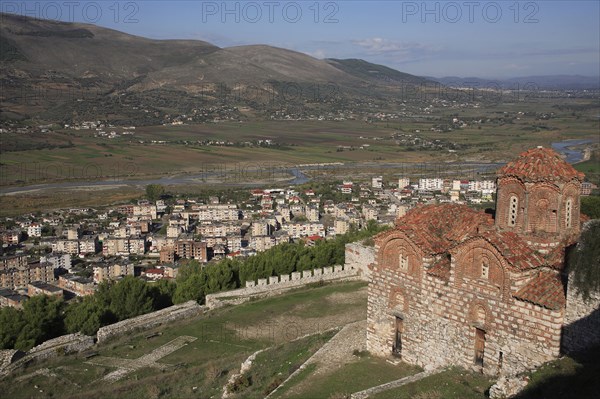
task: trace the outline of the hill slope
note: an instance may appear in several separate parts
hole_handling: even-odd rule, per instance
[[[281,84],[295,83],[305,90],[309,85],[336,84],[336,94],[350,98],[364,95],[363,89],[368,86],[375,95],[384,95],[400,83],[425,81],[420,78],[361,60],[320,60],[301,53],[264,45],[258,45],[221,48],[206,42],[193,40],[152,40],[88,24],[68,23],[36,19],[8,14],[1,14],[0,43],[1,82],[5,91],[2,95],[3,115],[14,114],[25,118],[37,115],[46,120],[69,120],[75,117],[91,117],[95,113],[111,115],[116,119],[128,120],[137,116],[127,109],[145,108],[148,114],[191,112],[190,103],[198,104],[198,100],[231,105],[231,94],[236,93],[236,101],[253,105],[244,89],[250,86],[262,92],[282,92]],[[48,92],[61,94],[50,99]],[[80,95],[89,91],[93,91],[93,96]],[[118,101],[118,106],[107,103],[111,101]]]

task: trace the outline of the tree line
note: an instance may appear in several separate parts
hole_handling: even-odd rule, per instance
[[[10,307],[4,307],[0,309],[0,349],[19,349],[25,351],[47,340],[64,334],[79,332],[89,335],[94,335],[100,327],[166,307],[172,305],[172,298],[175,288],[175,283],[164,279],[154,284],[149,284],[132,276],[128,276],[117,282],[104,282],[99,285],[95,294],[67,302],[62,298],[43,295],[34,296],[25,301],[21,310]]]

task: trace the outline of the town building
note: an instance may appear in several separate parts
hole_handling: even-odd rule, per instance
[[[4,288],[0,288],[0,307],[7,307],[22,308],[24,301],[29,298],[24,295],[19,294],[18,292],[11,289]]]
[[[129,275],[133,276],[135,269],[133,264],[129,264],[125,263],[121,264],[117,263],[109,263],[105,264],[98,264],[94,265],[93,270],[93,282],[98,284],[100,282],[112,280]]]
[[[372,177],[372,182],[371,187],[375,189],[382,189],[383,187],[383,177],[381,176],[375,176],[377,177]]]
[[[37,295],[43,295],[55,297],[63,297],[63,289],[55,285],[44,282],[38,281],[32,281],[27,286],[27,295],[30,297]]]

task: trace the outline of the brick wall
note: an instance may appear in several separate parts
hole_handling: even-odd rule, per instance
[[[554,311],[532,304],[519,301],[506,294],[515,290],[510,273],[502,269],[497,272],[496,282],[492,274],[490,282],[482,282],[467,272],[457,273],[457,260],[452,259],[449,278],[433,276],[427,273],[425,268],[432,260],[420,258],[421,267],[402,270],[398,267],[390,267],[380,258],[372,271],[372,278],[368,287],[367,338],[368,350],[379,356],[390,356],[394,344],[396,316],[401,318],[403,327],[401,352],[403,360],[427,368],[456,365],[479,370],[474,364],[476,327],[485,331],[485,351],[482,371],[487,374],[515,374],[535,367],[558,356],[560,349],[560,334],[564,311]]]

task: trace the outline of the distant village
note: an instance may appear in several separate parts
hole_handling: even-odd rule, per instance
[[[384,181],[383,176],[373,176],[370,181],[356,182],[346,180],[333,188],[339,201],[324,198],[317,190],[292,188],[261,188],[245,192],[245,200],[237,202],[213,196],[202,202],[192,198],[170,198],[153,201],[145,200],[101,209],[77,208],[5,218],[0,225],[1,252],[0,261],[0,306],[20,307],[28,297],[42,294],[69,298],[93,294],[101,282],[133,275],[150,282],[177,277],[179,265],[191,259],[208,266],[211,261],[227,258],[248,257],[282,243],[301,242],[308,246],[363,227],[370,223],[393,225],[394,221],[419,203],[465,203],[483,207],[494,200],[497,185],[491,180],[458,180],[435,178],[421,178],[415,181],[402,177],[394,181]],[[589,195],[593,187],[590,183],[584,183],[581,195]]]

